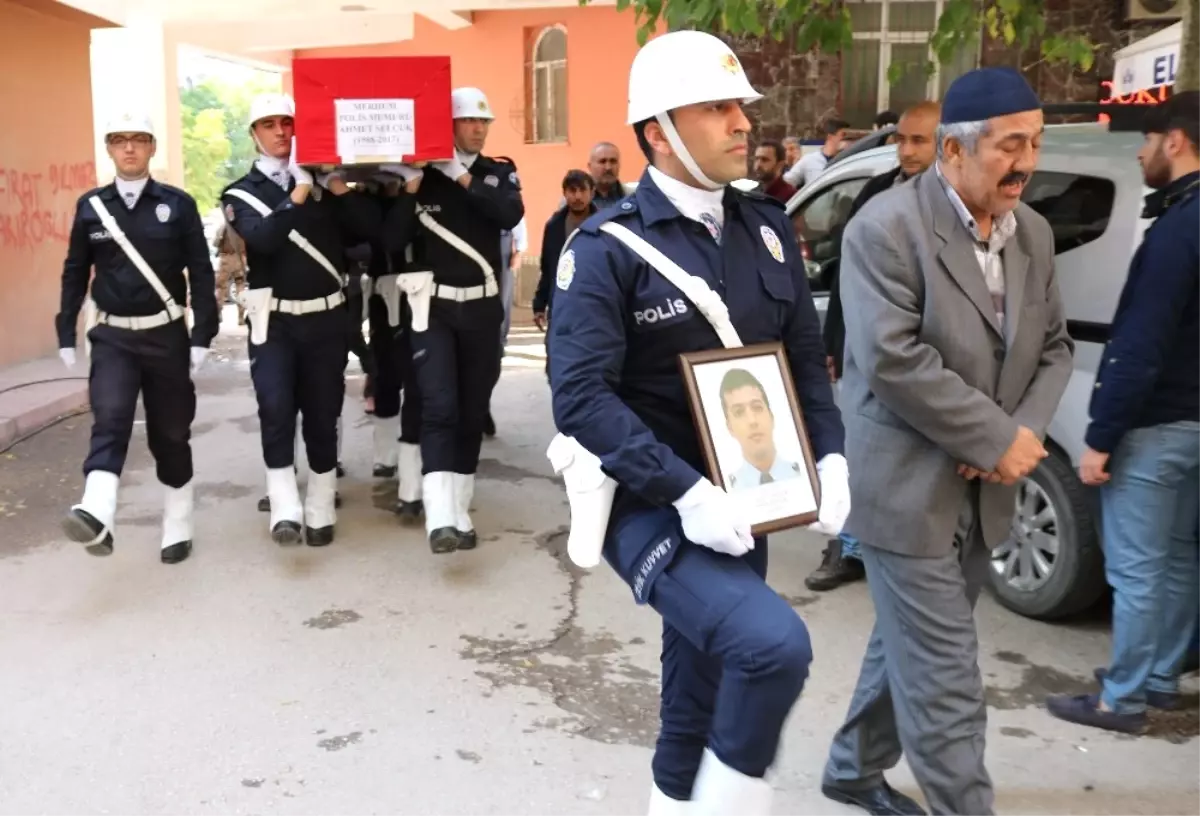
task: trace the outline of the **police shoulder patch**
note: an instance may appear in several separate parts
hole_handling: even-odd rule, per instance
[[[763,239],[765,245],[772,256],[778,263],[784,263],[785,261],[782,244],[778,236],[771,227],[764,225],[760,227],[760,233]]]
[[[556,284],[559,289],[566,291],[572,282],[575,270],[575,253],[573,249],[568,249],[559,259],[557,268],[556,279]]]
[[[227,222],[232,224],[234,221],[234,209],[231,203],[226,205],[224,209],[224,214]]]
[[[508,180],[511,185],[518,189],[521,187],[518,175],[515,171],[509,173]]]

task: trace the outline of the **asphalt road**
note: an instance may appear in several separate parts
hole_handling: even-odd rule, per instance
[[[606,567],[579,571],[565,557],[566,502],[543,455],[552,431],[537,336],[519,329],[493,407],[501,433],[484,447],[473,515],[482,540],[476,552],[434,557],[418,531],[400,528],[389,511],[395,484],[370,479],[370,429],[357,398],[362,380],[353,377],[346,406],[345,477],[337,543],[323,550],[280,550],[267,537],[267,517],[254,507],[264,487],[255,410],[241,336],[223,334],[217,354],[200,378],[201,399],[194,436],[198,509],[195,553],[185,564],[167,567],[157,560],[161,496],[139,424],[122,484],[115,555],[92,559],[58,532],[58,519],[79,496],[89,417],[62,421],[0,457],[0,813],[384,814],[644,814],[656,721],[659,622]],[[1188,696],[1188,709],[1137,740],[1071,726],[1052,719],[1040,707],[1046,693],[1088,691],[1092,668],[1107,661],[1108,631],[1102,618],[1053,627],[1018,618],[984,597],[978,611],[989,712],[988,757],[1001,813],[1200,813],[1196,695]],[[829,740],[845,712],[874,612],[862,583],[820,596],[805,591],[802,578],[818,563],[823,541],[805,532],[773,537],[771,583],[801,613],[812,633],[815,655],[811,680],[789,722],[776,771],[776,813],[855,813],[822,799],[817,787]],[[888,777],[898,788],[916,792],[903,763]]]

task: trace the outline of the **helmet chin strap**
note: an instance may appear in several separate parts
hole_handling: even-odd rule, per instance
[[[668,112],[656,114],[655,119],[663,130],[668,142],[684,166],[696,181],[709,190],[721,190],[725,185],[716,183],[705,175],[693,158],[683,142],[672,122]]]

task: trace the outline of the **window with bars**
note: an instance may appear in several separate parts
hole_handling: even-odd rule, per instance
[[[922,63],[934,59],[927,43],[942,12],[945,0],[847,0],[853,31],[853,44],[842,56],[842,115],[853,127],[870,128],[876,114],[884,110],[900,111],[925,99],[940,99],[945,90],[954,79],[978,65],[978,45],[963,51],[947,64],[938,64],[932,77],[926,74]],[[904,64],[909,67],[895,85],[888,83],[888,67],[894,63]]]
[[[528,75],[530,91],[529,96],[531,110],[527,118],[527,140],[535,143],[566,142],[568,136],[567,74],[567,33],[564,27],[555,25],[542,29],[534,41]]]

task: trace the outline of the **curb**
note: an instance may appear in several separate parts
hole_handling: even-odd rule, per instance
[[[14,417],[0,416],[0,450],[6,449],[20,440],[47,427],[65,415],[75,412],[88,405],[87,383],[83,383],[66,393],[50,398]]]

